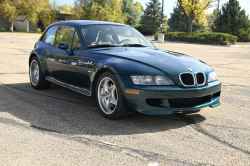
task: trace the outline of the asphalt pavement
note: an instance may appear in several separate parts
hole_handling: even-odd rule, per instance
[[[101,116],[95,100],[59,86],[53,85],[48,90],[34,90],[29,83],[28,66],[29,53],[40,36],[39,34],[0,33],[0,165],[106,165],[144,165],[149,166],[172,165],[250,165],[250,62],[250,47],[233,48],[220,46],[168,42],[157,43],[152,37],[148,37],[157,48],[184,53],[204,61],[213,68],[222,84],[221,106],[214,108],[204,108],[200,113],[185,115],[180,113],[171,115],[153,116],[138,114],[134,114],[125,119],[112,121]]]

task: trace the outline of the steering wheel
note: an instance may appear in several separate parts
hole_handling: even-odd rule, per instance
[[[129,39],[125,39],[119,42],[119,44],[120,44],[127,41],[133,41]]]

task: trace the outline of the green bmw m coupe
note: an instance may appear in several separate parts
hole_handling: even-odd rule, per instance
[[[155,48],[145,37],[132,27],[117,23],[98,21],[89,21],[79,20],[77,21],[67,21],[54,23],[49,26],[39,40],[36,42],[34,50],[31,52],[29,60],[29,74],[32,87],[36,89],[40,89],[49,88],[52,83],[59,85],[85,95],[96,98],[98,104],[102,115],[109,119],[118,119],[126,117],[129,113],[136,112],[153,115],[171,114],[174,112],[181,112],[192,113],[197,112],[202,108],[208,106],[212,108],[220,105],[221,83],[217,78],[214,70],[205,63],[192,57],[179,53]]]

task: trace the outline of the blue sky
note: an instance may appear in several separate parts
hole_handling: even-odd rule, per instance
[[[175,2],[178,0],[164,0],[164,12],[168,17],[168,18],[170,17],[170,13],[174,12],[173,11],[173,7],[175,6]],[[250,16],[250,0],[239,0],[239,4],[240,2],[241,7],[245,9],[247,14]],[[58,4],[66,4],[66,3],[74,5],[72,4],[74,4],[74,0],[56,0]],[[144,8],[146,7],[145,3],[149,2],[149,0],[134,0],[134,2],[138,1],[139,2],[144,6]],[[229,0],[220,0],[220,7],[221,5],[221,4],[225,3]],[[210,12],[211,12],[215,9],[213,8],[212,8],[207,11]],[[216,2],[213,4],[217,4]],[[159,1],[162,2],[162,0]]]

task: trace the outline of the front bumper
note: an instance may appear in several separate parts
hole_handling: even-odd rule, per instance
[[[205,86],[195,88],[181,88],[177,86],[137,86],[132,83],[131,82],[126,75],[116,75],[120,83],[124,102],[126,109],[131,112],[138,112],[146,114],[156,115],[167,114],[171,114],[175,111],[179,111],[196,110],[209,106],[213,108],[220,105],[220,100],[219,102],[221,87],[221,81],[216,81],[209,83]],[[125,90],[139,91],[139,94],[133,94],[125,93]]]

